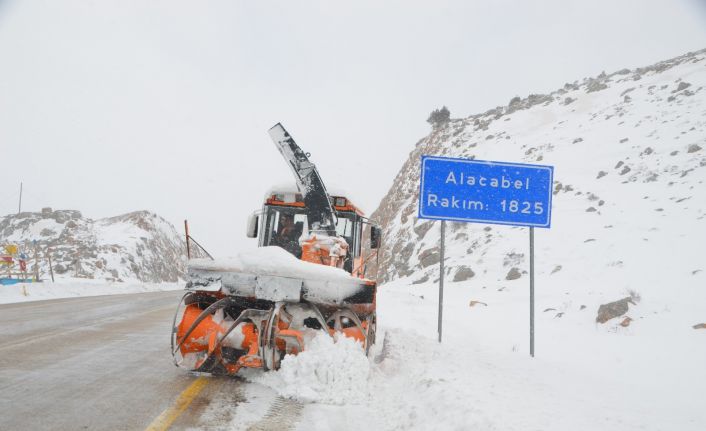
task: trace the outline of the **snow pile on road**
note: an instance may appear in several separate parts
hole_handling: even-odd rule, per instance
[[[308,343],[306,350],[297,355],[286,355],[282,362],[280,370],[255,377],[256,381],[272,388],[282,396],[306,402],[314,402],[326,404],[353,404],[360,403],[367,399],[367,384],[370,368],[370,364],[360,344],[356,340],[340,335],[335,339],[325,334],[319,334]]]
[[[6,286],[0,286],[0,304],[78,297],[123,294],[177,290],[183,289],[182,282],[174,283],[110,282],[97,280],[58,279],[56,283],[49,282],[35,283],[23,283]]]

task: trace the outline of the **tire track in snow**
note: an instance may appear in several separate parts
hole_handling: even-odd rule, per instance
[[[278,396],[274,401],[263,418],[259,421],[249,426],[246,431],[283,431],[293,429],[301,415],[304,405],[303,403],[290,399]]]
[[[374,363],[379,364],[383,362],[387,358],[390,356],[390,345],[389,332],[385,331],[383,340],[383,344],[379,354],[374,357]]]
[[[194,398],[189,407],[173,424],[169,429],[173,431],[182,430],[197,431],[226,431],[232,429],[231,423],[238,419],[235,415],[235,409],[238,405],[246,400],[244,392],[244,381],[227,376],[209,376],[210,384]]]

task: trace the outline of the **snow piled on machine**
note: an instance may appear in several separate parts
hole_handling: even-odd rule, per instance
[[[362,291],[365,287],[365,280],[353,277],[343,269],[302,261],[280,247],[273,246],[244,251],[235,257],[211,260],[207,259],[193,259],[188,262],[187,270],[190,283],[196,288],[202,290],[214,290],[225,289],[229,294],[276,301],[289,300],[297,301],[302,297],[312,302],[318,303],[339,304],[353,295]]]
[[[298,259],[281,247],[271,246],[244,251],[233,257],[214,259],[191,259],[188,263],[188,270],[200,270],[224,272],[234,272],[295,278],[305,278],[336,282],[347,282],[358,279],[351,277],[349,273],[339,268],[309,263]]]

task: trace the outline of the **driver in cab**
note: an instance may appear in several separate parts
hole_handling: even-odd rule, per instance
[[[295,224],[293,214],[281,213],[279,219],[279,226],[273,238],[272,245],[279,246],[299,258],[301,257],[301,247],[299,243],[299,239],[302,233],[301,223],[296,223]]]

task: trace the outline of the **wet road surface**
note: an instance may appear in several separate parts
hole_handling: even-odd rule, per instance
[[[173,314],[183,291],[89,297],[0,305],[0,430],[142,430],[149,426],[163,411],[171,406],[182,392],[198,378],[174,366],[171,360],[169,337]],[[243,383],[238,379],[215,378],[210,381],[184,413],[174,420],[172,429],[199,427],[199,411],[216,392],[234,394]]]

